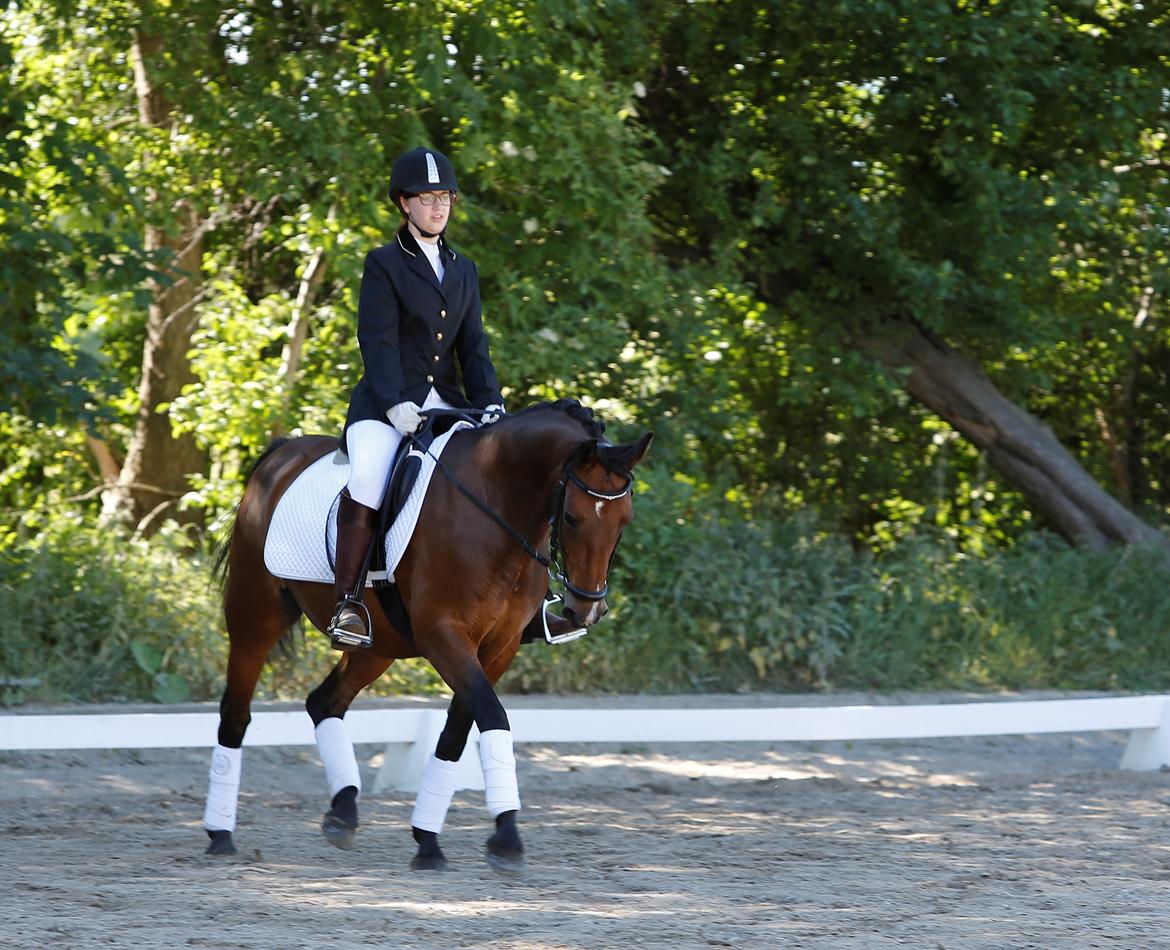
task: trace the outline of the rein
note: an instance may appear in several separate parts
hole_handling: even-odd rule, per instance
[[[572,483],[592,497],[604,501],[618,500],[632,493],[634,478],[633,473],[627,474],[624,486],[618,492],[603,492],[593,488],[582,480],[566,461],[554,498],[554,510],[548,522],[552,527],[548,555],[541,554],[527,537],[514,528],[501,516],[463,484],[439,458],[431,454],[429,446],[423,447],[415,435],[408,435],[413,444],[422,448],[452,485],[481,511],[489,517],[511,537],[518,542],[526,554],[547,569],[551,579],[560,581],[569,591],[582,600],[597,601],[604,599],[608,592],[608,566],[606,580],[599,591],[586,591],[571,584],[561,557],[558,561],[558,549],[560,545],[560,527],[564,519],[564,510],[568,484]],[[434,414],[453,415],[471,421],[476,421],[462,410],[431,410]],[[616,545],[610,556],[610,566],[616,553]]]
[[[417,448],[421,448],[434,462],[436,466],[456,489],[521,545],[526,554],[547,568],[551,562],[535,548],[528,539],[514,528],[462,483],[438,457],[432,454],[428,445],[423,445],[416,435],[410,434],[406,436]],[[431,424],[433,417],[441,415],[464,420],[480,425],[474,417],[464,410],[452,410],[437,409],[426,411],[427,425]]]

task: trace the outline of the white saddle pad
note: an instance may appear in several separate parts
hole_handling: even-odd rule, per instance
[[[336,547],[336,516],[339,493],[348,481],[349,464],[337,464],[331,452],[311,465],[294,480],[278,503],[267,533],[264,552],[265,566],[275,577],[333,584],[334,574],[330,566]],[[452,435],[461,429],[471,428],[470,423],[460,421],[432,443],[429,453],[424,454],[412,448],[408,454],[421,460],[420,471],[408,498],[386,536],[387,579],[391,580],[413,534],[436,462]],[[367,586],[384,575],[371,573],[366,582]]]

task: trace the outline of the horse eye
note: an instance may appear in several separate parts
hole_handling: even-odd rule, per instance
[[[568,527],[577,527],[580,523],[578,518],[568,512],[564,512],[564,518],[565,522]]]

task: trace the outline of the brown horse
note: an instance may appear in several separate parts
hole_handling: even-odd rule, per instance
[[[606,611],[607,574],[621,534],[632,517],[632,471],[650,446],[651,432],[631,444],[614,446],[603,439],[603,425],[575,400],[559,400],[503,417],[499,422],[452,436],[429,488],[413,538],[394,574],[413,633],[397,629],[368,590],[365,599],[372,621],[374,648],[345,654],[307,700],[332,797],[322,825],[327,839],[340,848],[353,848],[361,776],[342,720],[353,699],[399,658],[425,656],[453,692],[445,726],[425,770],[411,822],[418,850],[410,865],[418,870],[446,867],[438,838],[454,789],[455,769],[474,721],[480,731],[487,804],[497,828],[488,841],[488,862],[504,871],[523,867],[523,848],[516,822],[519,800],[508,717],[493,687],[514,658],[526,623],[541,616],[552,570],[565,586],[565,617],[582,627],[595,623]],[[242,746],[256,683],[269,653],[302,614],[324,631],[334,610],[332,584],[282,580],[267,572],[263,554],[270,520],[281,496],[304,469],[339,446],[335,437],[309,436],[272,444],[250,474],[223,559],[226,568],[224,606],[230,649],[204,824],[211,840],[208,853],[232,854]]]

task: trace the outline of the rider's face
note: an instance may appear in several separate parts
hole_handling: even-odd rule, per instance
[[[451,211],[451,204],[443,202],[453,200],[451,193],[446,191],[432,191],[404,199],[404,205],[411,219],[418,228],[434,233],[439,233],[446,227]]]

